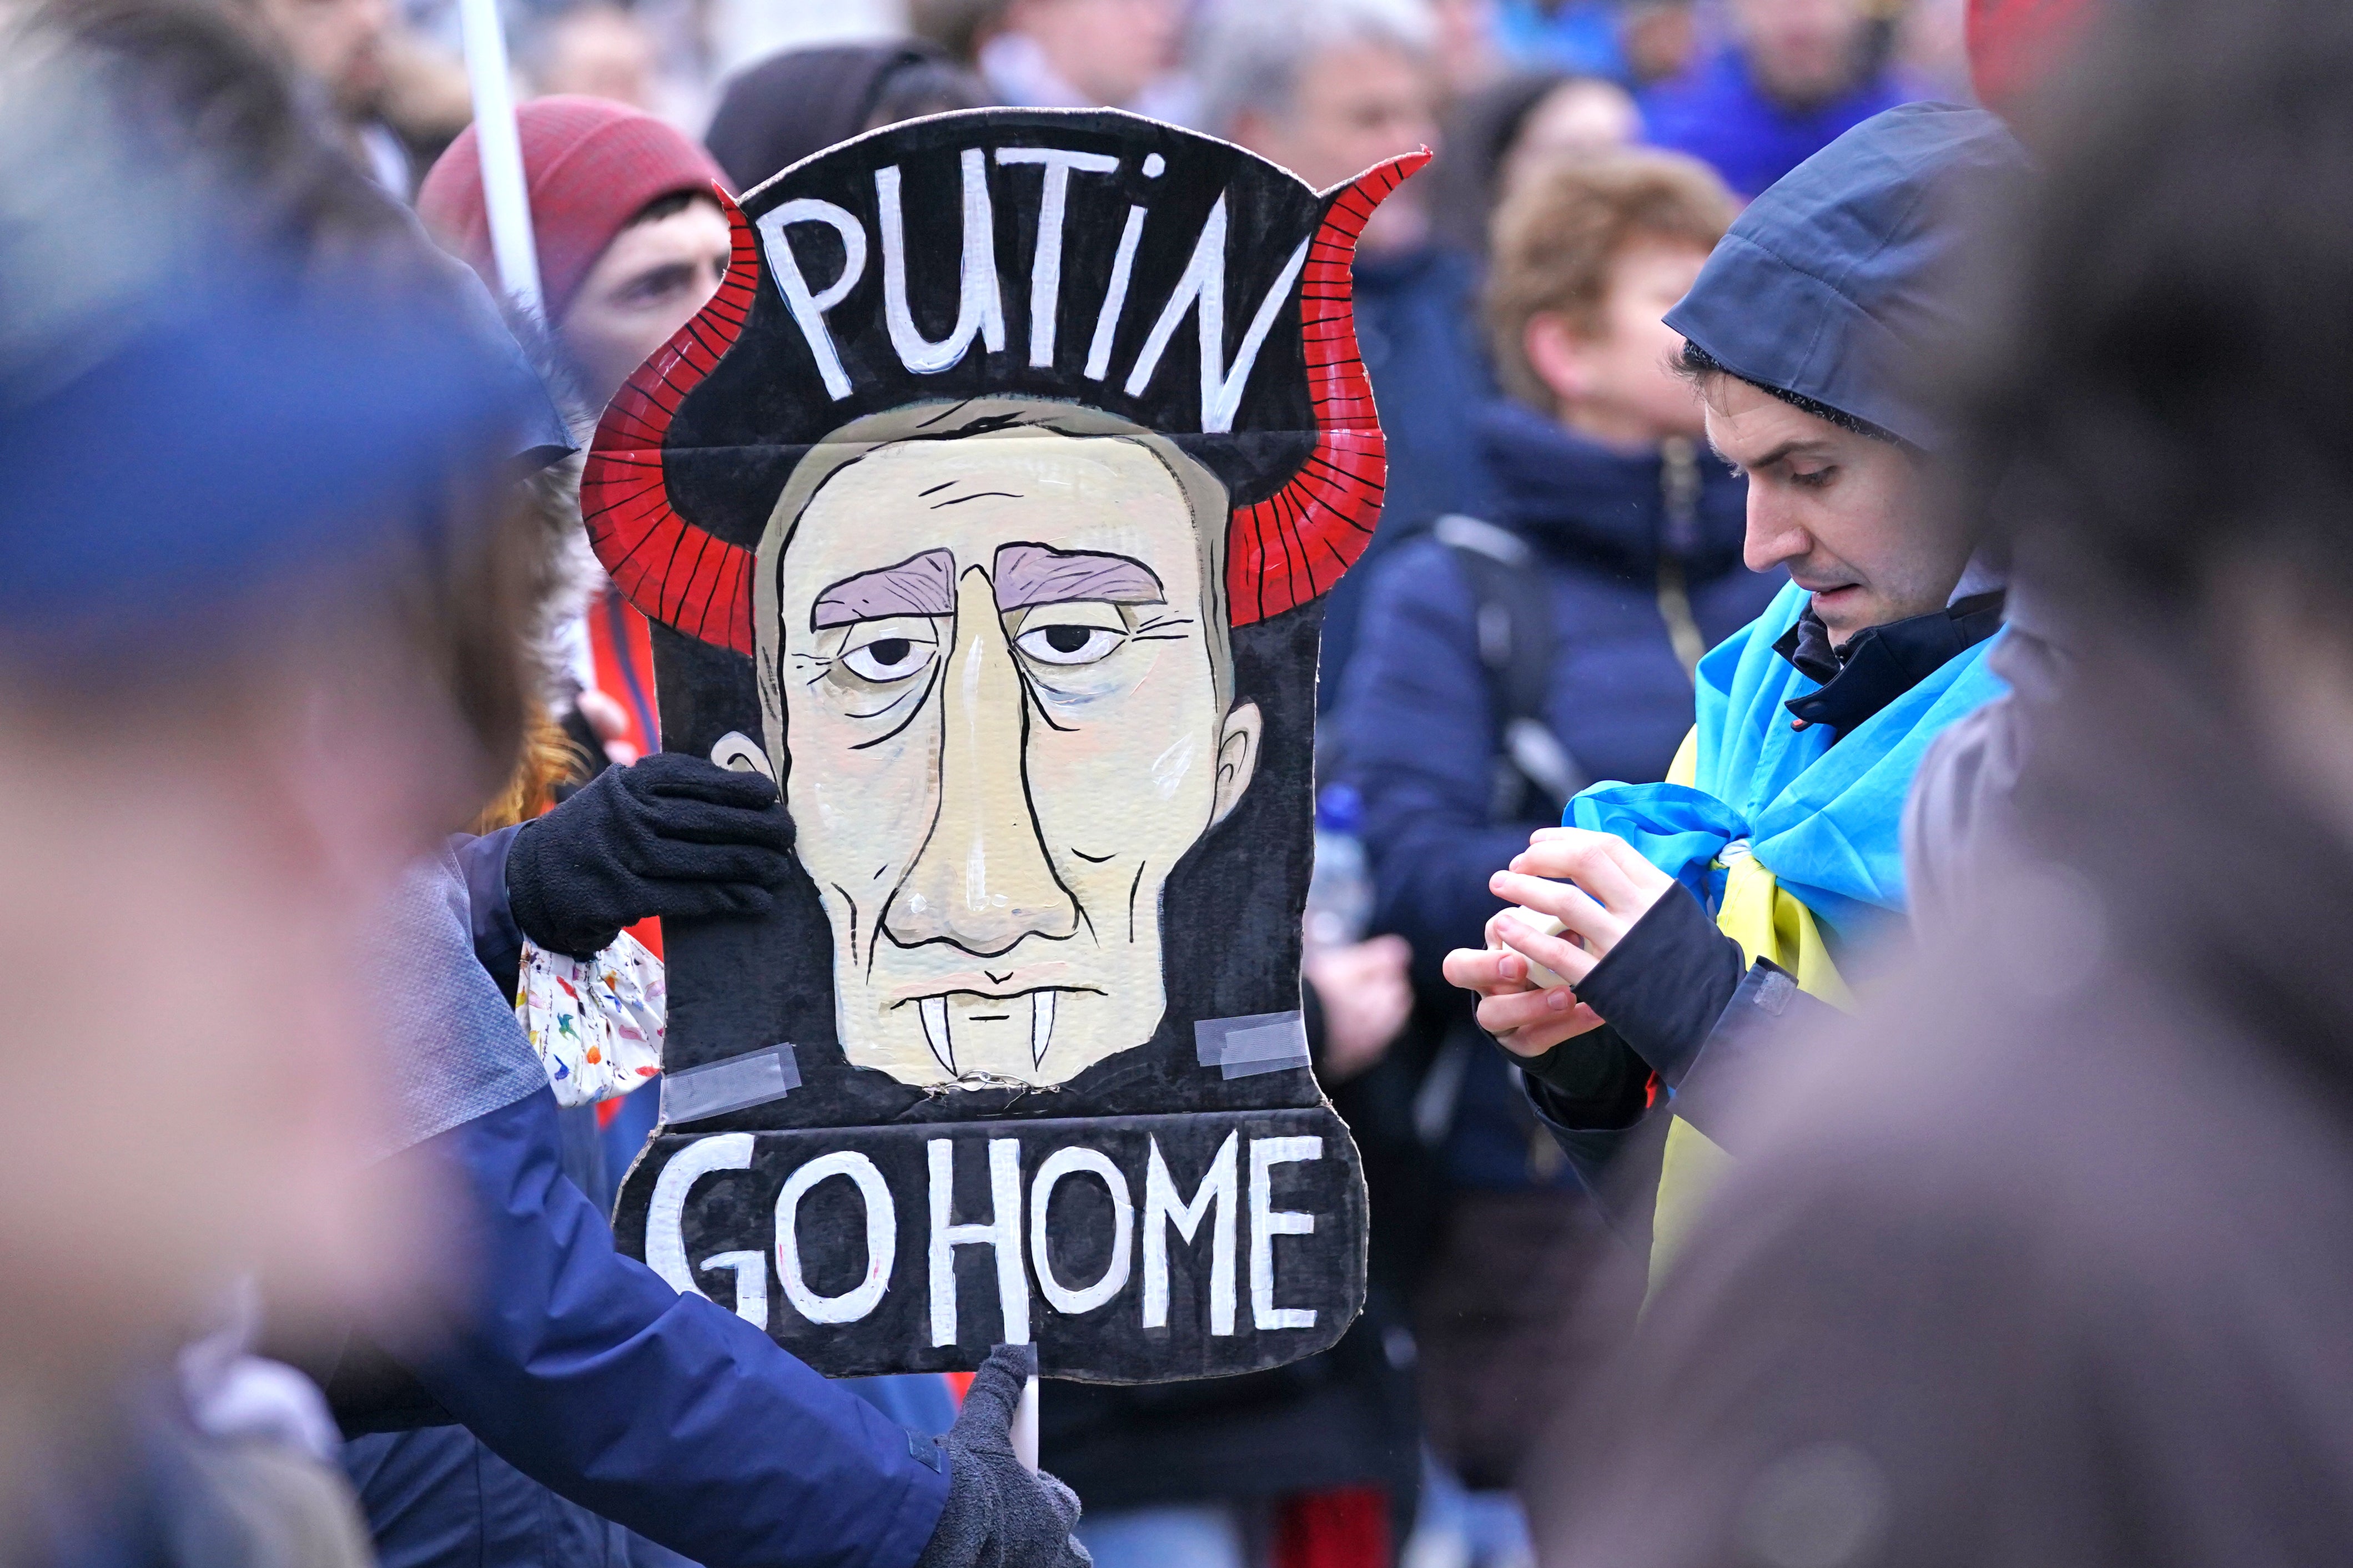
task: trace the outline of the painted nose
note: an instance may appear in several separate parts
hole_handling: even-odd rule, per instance
[[[944,674],[940,807],[930,835],[885,917],[885,931],[902,946],[943,941],[984,957],[1004,952],[1028,935],[1066,940],[1077,931],[1079,909],[1053,871],[1038,827],[1025,766],[1025,693],[987,575],[971,569],[958,582],[954,650]]]

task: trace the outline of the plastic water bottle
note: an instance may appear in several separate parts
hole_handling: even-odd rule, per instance
[[[1370,921],[1375,897],[1364,849],[1357,836],[1362,816],[1362,800],[1356,790],[1345,784],[1328,784],[1317,797],[1314,867],[1305,909],[1305,940],[1311,950],[1343,947],[1363,941]]]

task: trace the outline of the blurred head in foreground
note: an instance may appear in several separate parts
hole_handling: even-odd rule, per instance
[[[248,1270],[272,1275],[290,1310],[386,1285],[422,1251],[413,1194],[389,1192],[358,1167],[375,1133],[368,1064],[375,1031],[352,963],[397,870],[472,815],[512,764],[523,700],[507,508],[512,463],[546,416],[484,332],[488,301],[456,292],[450,268],[350,164],[310,132],[267,58],[214,12],[111,0],[19,14],[0,54],[0,134],[19,160],[0,197],[0,460],[11,489],[0,517],[0,941],[11,978],[0,1061],[40,1100],[0,1147],[0,1533],[26,1462],[132,1361],[168,1347],[225,1281]]]
[[[1991,656],[2014,692],[1989,710],[2001,729],[1950,788],[1990,821],[1965,904],[1934,928],[1926,960],[1824,1051],[1780,1039],[1747,1122],[1725,1134],[1733,1173],[1652,1297],[1611,1416],[1591,1424],[1596,1466],[1546,1531],[1548,1563],[2126,1563],[2330,1560],[2353,1520],[2353,1369],[2342,1328],[2353,1268],[2353,1013],[2342,975],[2353,931],[2353,13],[2335,0],[2140,0],[2083,56],[2097,64],[2025,135],[2051,159],[1959,434],[1969,509],[2010,540],[2033,632]]]
[[[2353,197],[2344,149],[2353,143],[2353,12],[2291,0],[2240,6],[2150,0],[2117,11],[2082,58],[2105,67],[2020,110],[2030,139],[2052,151],[2055,174],[2028,244],[2007,355],[1973,407],[1974,503],[2012,541],[2021,576],[2078,657],[2162,669],[2178,697],[2173,721],[2221,726],[2183,754],[2261,756],[2272,779],[2347,838],[2353,829],[2353,641],[2345,631],[2353,600],[2353,410],[2341,390],[2353,373],[2353,237],[2328,217]]]
[[[2105,8],[2105,0],[1968,0],[1965,37],[1971,83],[1980,102],[2007,115],[2047,81],[2066,76],[2077,51]]]
[[[354,121],[372,117],[379,110],[385,88],[385,44],[396,26],[397,8],[386,0],[248,0],[249,13],[280,45],[295,68],[323,89],[335,112]]]

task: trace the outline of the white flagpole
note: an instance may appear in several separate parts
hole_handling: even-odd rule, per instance
[[[535,244],[504,36],[496,0],[460,0],[461,30],[471,94],[490,235],[502,292],[539,318],[544,314]]]

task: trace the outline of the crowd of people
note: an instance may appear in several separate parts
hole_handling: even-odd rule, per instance
[[[35,0],[0,10],[0,838],[16,1020],[3,1038],[38,1108],[0,1153],[0,1562],[38,1564],[835,1564],[890,1568],[1527,1568],[1546,1565],[2324,1562],[2353,1542],[2341,1309],[2348,1066],[2332,965],[2353,829],[2343,372],[2353,373],[2353,245],[2330,214],[2353,135],[2353,16],[2317,0],[913,0],[896,33],[757,52],[744,7],[659,0],[509,5],[540,308],[506,298],[453,7],[382,0]],[[1318,1078],[1362,1150],[1373,1223],[1366,1309],[1335,1349],[1266,1373],[1144,1387],[1047,1383],[1029,1464],[1011,1436],[1033,1353],[1005,1346],[975,1374],[826,1381],[743,1320],[621,1255],[608,1223],[621,1175],[657,1126],[658,1089],[562,1109],[514,1020],[525,953],[660,955],[660,922],[765,911],[803,834],[766,777],[663,750],[650,631],[586,546],[580,457],[604,405],[722,288],[734,239],[723,198],[868,130],[994,105],[1136,110],[1223,137],[1325,189],[1423,145],[1439,156],[1366,223],[1352,275],[1356,333],[1388,452],[1379,527],[1324,610],[1314,745],[1319,858],[1301,981]]]

